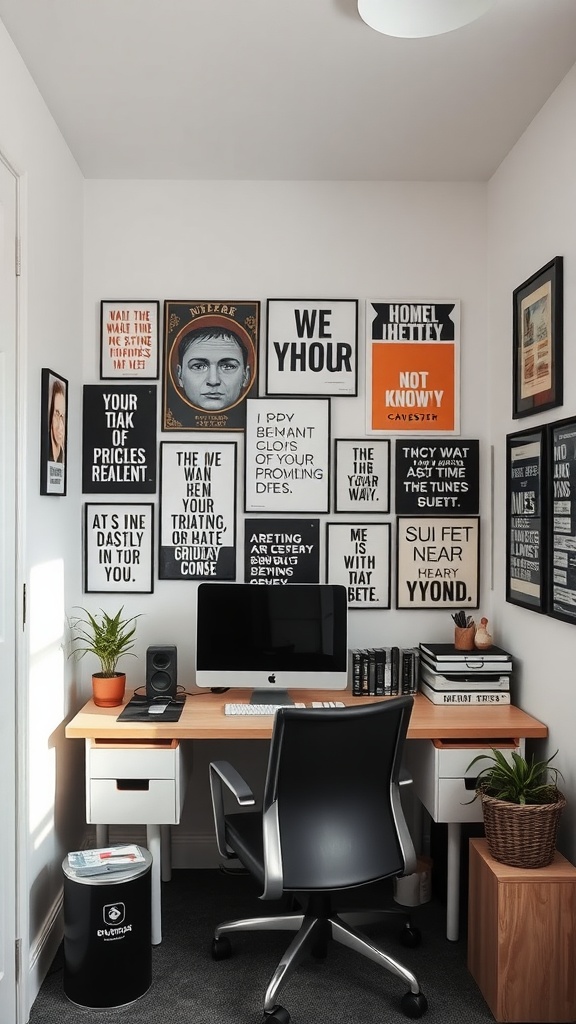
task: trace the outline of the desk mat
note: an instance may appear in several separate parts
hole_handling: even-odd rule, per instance
[[[184,700],[171,701],[166,708],[161,714],[151,714],[148,709],[152,705],[161,702],[154,699],[150,700],[144,697],[133,697],[124,708],[116,720],[119,721],[128,721],[152,723],[177,722],[181,715],[184,704]]]

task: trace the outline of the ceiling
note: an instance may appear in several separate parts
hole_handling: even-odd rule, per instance
[[[86,178],[409,180],[487,180],[576,60],[576,0],[503,0],[472,25],[429,39],[396,39],[374,32],[358,17],[356,0],[0,0],[0,15]]]

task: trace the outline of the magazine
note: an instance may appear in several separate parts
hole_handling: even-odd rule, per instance
[[[128,870],[133,867],[145,863],[145,858],[138,846],[133,845],[114,846],[70,852],[68,856],[68,866],[79,876],[92,876]]]

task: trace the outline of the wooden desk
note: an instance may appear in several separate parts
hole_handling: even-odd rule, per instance
[[[116,721],[120,708],[97,708],[91,699],[65,728],[66,737],[86,740],[87,759],[94,748],[115,748],[116,756],[143,748],[153,754],[154,750],[165,750],[169,741],[223,739],[238,740],[265,739],[271,737],[273,717],[225,716],[223,706],[228,701],[248,702],[252,692],[248,690],[233,690],[223,694],[200,691],[188,697],[178,723],[162,723],[156,716],[142,723]],[[546,737],[547,729],[543,723],[514,706],[468,708],[436,706],[421,694],[416,694],[408,732],[408,740],[443,741],[447,747],[510,746],[525,738]],[[447,934],[450,939],[458,938],[458,913],[460,820],[448,823],[448,887]],[[146,822],[148,845],[153,856],[152,882],[153,904],[153,943],[161,942],[160,906],[161,822]],[[334,698],[353,706],[391,698],[355,697],[347,690],[329,694],[325,691],[293,691],[292,698],[310,705],[312,701]],[[137,823],[126,819],[125,824]],[[127,692],[126,701],[133,695]],[[89,782],[87,778],[87,802]]]

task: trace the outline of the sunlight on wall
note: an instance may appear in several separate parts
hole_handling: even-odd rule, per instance
[[[29,739],[29,821],[30,835],[35,848],[40,845],[47,827],[47,821],[52,819],[54,803],[56,764],[56,750],[53,733],[62,723],[64,715],[64,663],[66,656],[63,646],[65,622],[64,599],[64,566],[62,560],[56,560],[32,568],[30,576],[29,611],[30,660]]]

